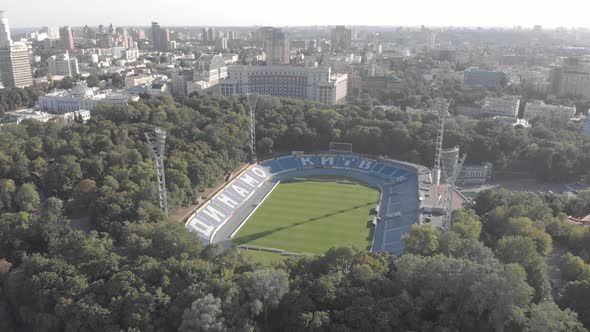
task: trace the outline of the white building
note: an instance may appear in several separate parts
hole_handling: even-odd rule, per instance
[[[346,74],[340,74],[332,75],[329,67],[318,67],[310,68],[291,66],[260,66],[256,67],[238,65],[228,67],[228,79],[220,81],[220,93],[226,96],[237,94],[243,94],[252,93],[316,101],[327,104],[337,104],[345,102],[347,94],[347,83],[348,78]]]
[[[78,61],[76,58],[70,58],[68,52],[64,54],[59,56],[52,56],[47,60],[48,68],[48,74],[54,76],[74,76],[79,74],[79,70]]]
[[[481,109],[481,115],[486,116],[498,116],[516,118],[518,114],[520,104],[520,100],[515,97],[510,96],[508,97],[495,98],[493,97],[488,97],[484,99]]]
[[[525,106],[524,114],[524,118],[528,121],[535,120],[540,120],[547,123],[565,123],[575,116],[576,112],[576,108],[560,105],[548,105],[541,101],[535,101],[531,102],[527,102]]]
[[[155,79],[155,77],[151,75],[132,75],[130,76],[126,76],[125,79],[125,88],[128,88],[140,85],[144,85],[151,84]]]
[[[36,120],[42,122],[46,122],[56,118],[64,122],[64,124],[70,124],[75,122],[80,116],[85,123],[90,117],[90,111],[86,110],[81,110],[72,112],[68,112],[63,114],[53,114],[45,112],[32,109],[27,109],[23,110],[15,111],[5,113],[2,123],[13,123],[17,124],[27,119],[31,119]]]
[[[98,92],[88,87],[83,83],[78,83],[75,87],[70,90],[63,90],[50,93],[44,96],[39,97],[39,105],[40,109],[54,112],[63,113],[84,110],[93,111],[100,103],[105,103],[122,106],[127,104],[131,101],[135,101],[139,100],[139,96],[133,96],[111,93],[110,91]]]

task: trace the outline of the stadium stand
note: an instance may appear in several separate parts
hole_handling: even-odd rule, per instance
[[[258,204],[259,197],[252,198],[255,192],[269,182],[318,174],[326,174],[352,177],[381,189],[381,198],[379,203],[378,216],[371,250],[375,252],[382,251],[398,254],[404,251],[401,238],[409,229],[411,225],[418,222],[420,207],[418,180],[418,166],[383,158],[370,159],[355,155],[315,154],[309,155],[286,156],[264,161],[249,168],[229,183],[211,199],[203,204],[186,222],[186,227],[200,237],[205,244],[213,243],[216,234],[241,208]],[[234,224],[227,227],[236,227]],[[251,197],[254,202],[249,202]]]

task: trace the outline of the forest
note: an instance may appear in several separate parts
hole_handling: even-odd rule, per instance
[[[430,226],[416,227],[406,235],[407,254],[398,258],[347,247],[337,247],[320,256],[295,258],[270,266],[252,262],[235,249],[223,250],[216,246],[204,246],[181,225],[168,219],[157,206],[155,171],[144,133],[159,127],[168,131],[165,167],[171,208],[192,205],[204,189],[214,186],[228,173],[249,161],[248,115],[243,99],[206,95],[174,100],[170,97],[143,99],[126,107],[100,106],[88,122],[64,126],[57,122],[24,121],[18,125],[3,125],[0,140],[0,331],[473,331],[586,331],[590,326],[590,307],[586,300],[590,292],[590,231],[567,222],[566,215],[590,213],[590,194],[584,191],[575,197],[484,190],[469,208],[456,211],[453,229],[445,234]],[[295,150],[324,151],[330,141],[352,142],[356,152],[392,157],[431,165],[438,117],[430,114],[411,117],[400,111],[385,111],[370,104],[331,106],[266,96],[258,102],[257,129],[259,159]],[[448,121],[445,146],[460,145],[472,163],[491,161],[500,169],[532,169],[532,175],[547,181],[565,181],[585,176],[590,162],[590,141],[569,130],[552,131],[542,127],[519,129],[491,120],[471,120],[456,116]],[[547,258],[558,247],[566,253],[559,258],[563,284],[552,286]],[[69,220],[79,216],[89,216],[91,231],[86,232]]]

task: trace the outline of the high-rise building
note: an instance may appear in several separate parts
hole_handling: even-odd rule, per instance
[[[8,22],[8,19],[4,16],[4,12],[0,10],[0,47],[4,47],[10,45],[12,40],[11,39],[10,30]]]
[[[67,50],[73,50],[74,48],[73,34],[72,33],[71,27],[67,26],[63,26],[65,27],[60,28],[60,38],[64,48]]]
[[[207,31],[207,40],[209,43],[213,43],[215,41],[216,37],[216,33],[214,28],[208,28]]]
[[[337,53],[344,52],[351,49],[352,43],[352,33],[351,29],[348,29],[344,26],[336,26],[331,33],[331,41],[332,51]]]
[[[162,29],[157,22],[152,22],[152,37],[153,49],[161,52],[165,51],[169,48],[170,40],[170,34],[168,29]]]
[[[208,41],[208,37],[207,28],[203,28],[201,34],[201,39],[203,42],[207,42]]]
[[[287,35],[280,29],[276,29],[271,27],[262,27],[259,31],[262,42],[262,45],[267,57],[267,65],[289,64],[289,39]]]
[[[58,39],[60,38],[59,31],[59,27],[44,27],[41,31],[47,33],[49,39],[54,39],[52,40]]]
[[[160,38],[161,40],[161,30],[160,25],[156,22],[152,22],[151,30],[152,36],[152,45],[154,49],[155,50],[159,50],[159,47],[161,43]]]
[[[8,19],[4,16],[4,12],[0,10],[0,78],[5,88],[20,87],[24,87],[32,85],[32,77],[29,54],[28,48],[26,44],[18,42],[12,42],[9,28]]]
[[[64,54],[59,56],[52,56],[47,60],[48,68],[48,75],[70,76],[74,76],[79,74],[79,69],[78,62],[76,58],[70,58],[68,51]]]
[[[95,39],[96,35],[96,34],[93,29],[92,29],[86,25],[86,26],[83,27],[83,38],[86,39]]]
[[[217,38],[215,42],[215,48],[218,52],[219,51],[223,52],[228,50],[228,39],[224,37],[220,38]]]

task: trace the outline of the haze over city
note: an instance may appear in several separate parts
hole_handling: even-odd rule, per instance
[[[112,0],[79,2],[71,0],[65,0],[54,2],[41,0],[19,1],[10,0],[3,3],[3,8],[11,18],[12,25],[17,28],[51,25],[66,25],[77,26],[102,24],[106,22],[124,26],[145,26],[148,21],[158,21],[165,26],[245,26],[262,25],[291,26],[344,24],[349,25],[416,26],[422,25],[435,26],[495,26],[502,27],[542,25],[546,27],[587,27],[590,2],[583,0],[542,1],[530,0],[499,0],[487,2],[478,2],[470,0],[453,0],[445,1],[433,0],[411,1],[372,0],[359,2],[339,1],[324,1],[304,0],[291,3],[282,3],[271,0],[249,1],[236,0],[218,1],[198,1],[172,0],[163,2],[154,0]],[[56,5],[64,10],[56,11]]]

